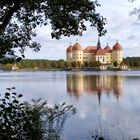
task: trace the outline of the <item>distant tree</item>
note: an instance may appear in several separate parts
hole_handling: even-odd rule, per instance
[[[75,68],[77,68],[77,62],[75,61],[72,62],[72,67]]]
[[[128,65],[132,68],[136,67],[134,68],[140,68],[140,57],[127,57],[124,59],[125,63],[126,61]]]
[[[133,67],[138,67],[138,63],[136,62],[134,62],[133,65]]]
[[[65,61],[61,59],[57,61],[57,65],[58,63],[57,67],[60,68],[65,68]]]
[[[81,61],[77,61],[77,67],[80,68],[81,68]]]
[[[4,65],[4,69],[11,70],[13,65],[13,64],[6,63],[8,64]]]
[[[85,68],[85,62],[82,62],[84,63],[80,66],[83,68]]]
[[[68,68],[72,68],[72,62],[71,61],[67,61],[66,64],[67,69]]]
[[[98,67],[101,66],[101,62],[99,61],[93,61],[93,65],[94,67]]]
[[[57,64],[58,65],[56,61],[52,61],[52,68],[57,68]]]
[[[105,34],[104,24],[105,26],[105,20],[100,14],[96,12],[96,7],[101,6],[97,1],[85,0],[79,0],[81,1],[75,0],[0,0],[0,59],[1,63],[14,61],[17,57],[15,53],[15,48],[19,48],[21,54],[17,60],[19,60],[23,57],[24,59],[24,51],[27,46],[31,48],[35,51],[39,51],[41,45],[31,39],[37,35],[35,31],[36,27],[44,25],[48,25],[50,23],[52,31],[51,36],[53,38],[60,39],[62,35],[66,36],[75,35],[82,35],[82,32],[87,29],[86,25],[86,21],[89,21],[90,25],[96,27],[98,31],[100,36]]]
[[[85,62],[85,66],[86,68],[90,65],[89,64],[88,62]]]
[[[116,60],[113,64],[114,67],[117,67],[118,66],[118,62]]]
[[[99,67],[101,64],[101,62],[99,61],[91,61],[89,64],[90,67]]]
[[[89,63],[89,67],[93,67],[93,62],[90,61]]]

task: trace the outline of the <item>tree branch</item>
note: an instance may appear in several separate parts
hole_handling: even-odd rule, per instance
[[[4,32],[10,21],[14,13],[18,10],[19,10],[20,6],[20,5],[16,3],[15,5],[14,3],[14,6],[10,8],[8,12],[4,14],[6,15],[3,17],[2,24],[0,24],[0,35]]]

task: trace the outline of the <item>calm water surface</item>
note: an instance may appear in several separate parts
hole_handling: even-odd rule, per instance
[[[69,104],[73,104],[77,109],[77,113],[66,121],[64,129],[62,136],[64,140],[90,140],[91,136],[97,133],[104,136],[109,139],[113,140],[118,139],[120,140],[136,138],[140,138],[140,71],[129,71],[125,72],[121,71],[122,72],[0,72],[0,84],[1,94],[5,92],[7,87],[16,87],[16,91],[24,95],[24,100],[29,101],[33,98],[36,99],[41,98],[47,100],[49,105],[57,103],[67,102]]]

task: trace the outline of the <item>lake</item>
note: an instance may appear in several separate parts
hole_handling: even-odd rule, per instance
[[[7,87],[16,87],[16,92],[24,94],[23,100],[29,101],[33,98],[36,99],[41,98],[48,101],[48,104],[51,105],[58,104],[64,102],[74,105],[77,109],[77,113],[66,120],[66,121],[62,135],[63,140],[90,140],[93,135],[97,134],[101,135],[110,140],[121,140],[127,139],[140,138],[140,71],[125,71],[111,72],[107,71],[95,72],[59,72],[53,71],[45,72],[41,72],[0,72],[0,83],[1,95],[5,92]]]

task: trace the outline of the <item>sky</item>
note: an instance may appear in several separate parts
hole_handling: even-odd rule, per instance
[[[130,56],[140,56],[140,21],[136,15],[131,15],[130,17],[130,13],[135,7],[138,8],[140,7],[140,0],[137,0],[133,3],[129,3],[128,0],[98,0],[98,2],[102,5],[96,9],[103,16],[107,19],[107,23],[105,27],[106,28],[107,32],[105,36],[101,37],[101,42],[102,48],[104,48],[108,42],[110,47],[113,47],[117,39],[123,48],[123,56],[125,57]],[[47,26],[39,28],[36,31],[38,35],[37,36],[35,40],[42,45],[41,50],[37,53],[32,51],[34,50],[30,49],[26,49],[25,56],[30,59],[48,59],[53,60],[66,59],[66,50],[67,48],[70,44],[71,41],[72,45],[74,45],[78,39],[78,43],[84,48],[90,45],[96,45],[97,43],[98,36],[97,29],[94,27],[88,27],[88,30],[83,33],[83,36],[79,36],[63,37],[59,40],[53,39],[51,37],[51,28],[50,26]]]

